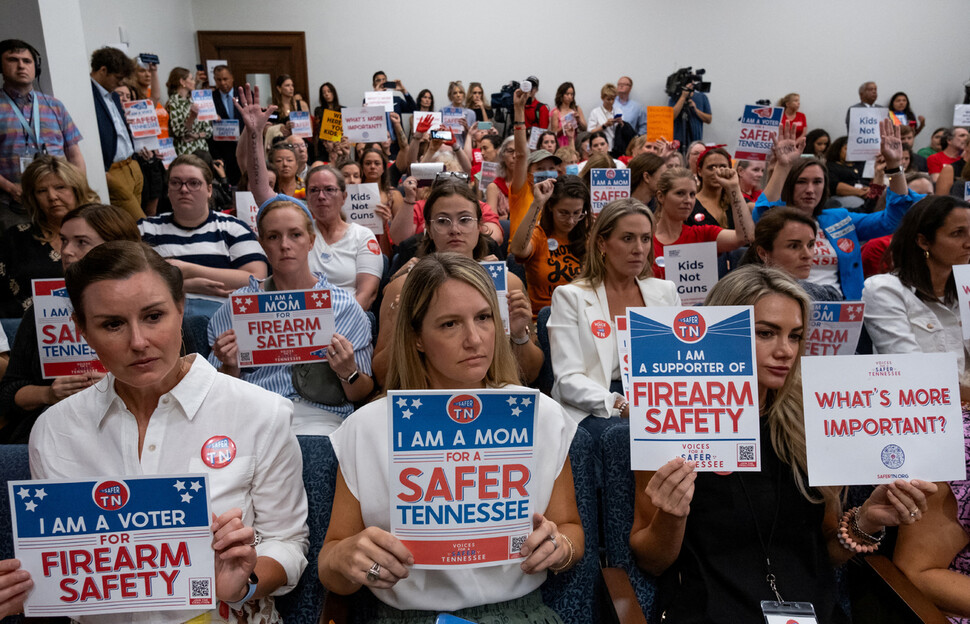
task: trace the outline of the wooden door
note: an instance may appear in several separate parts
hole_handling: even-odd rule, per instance
[[[226,60],[233,75],[236,87],[244,85],[246,74],[270,74],[273,85],[280,74],[289,74],[293,80],[296,92],[301,94],[312,110],[316,97],[309,90],[307,71],[305,32],[253,31],[198,31],[198,45],[203,64],[208,60]]]

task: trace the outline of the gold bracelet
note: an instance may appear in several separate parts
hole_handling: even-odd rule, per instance
[[[555,575],[569,568],[573,561],[575,554],[574,546],[570,538],[565,533],[559,533],[559,536],[565,540],[569,547],[569,556],[565,562],[558,566],[550,566],[550,569]]]

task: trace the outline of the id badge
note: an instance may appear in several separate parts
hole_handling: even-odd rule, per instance
[[[817,624],[817,620],[813,605],[809,602],[791,602],[761,601],[761,606],[766,624]]]
[[[32,163],[36,155],[37,154],[29,152],[25,150],[19,154],[19,165],[20,173],[23,174],[28,166]]]

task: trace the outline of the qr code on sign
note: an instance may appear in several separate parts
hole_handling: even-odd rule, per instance
[[[190,604],[196,605],[201,604],[212,604],[211,591],[211,579],[205,579],[190,579]]]
[[[511,537],[510,553],[514,555],[519,553],[522,546],[526,540],[526,536],[524,535],[522,536],[517,536]]]
[[[757,467],[756,444],[737,444],[737,461],[738,467]]]

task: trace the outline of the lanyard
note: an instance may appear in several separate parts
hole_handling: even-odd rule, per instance
[[[770,588],[775,595],[778,602],[784,602],[777,588],[776,581],[769,555],[769,551],[772,543],[781,505],[780,500],[776,500],[776,511],[769,531],[767,544],[764,540],[758,521],[758,517],[745,486],[743,479],[743,475],[739,474],[739,482],[753,519],[755,531],[757,535],[765,559],[766,567],[766,580]],[[776,477],[776,485],[775,489],[776,497],[780,498],[780,490],[782,470],[778,470]]]
[[[25,118],[19,107],[5,90],[2,91],[23,128],[29,140],[37,147],[38,151],[43,151],[40,141],[40,120],[38,99],[37,94],[32,94],[32,109],[31,116],[33,124],[33,129]]]

